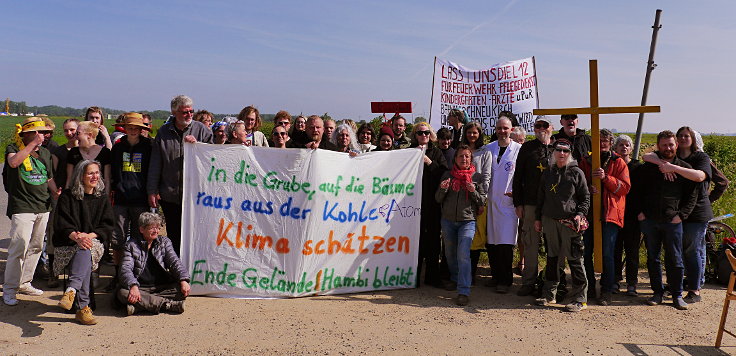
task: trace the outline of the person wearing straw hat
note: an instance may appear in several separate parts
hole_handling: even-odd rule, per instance
[[[4,181],[6,190],[13,193],[8,196],[7,216],[11,219],[10,237],[3,289],[3,302],[10,306],[17,305],[16,293],[37,296],[43,295],[43,291],[33,287],[31,283],[43,246],[43,240],[49,216],[51,196],[56,197],[57,188],[53,180],[51,153],[42,146],[45,137],[39,132],[50,130],[43,119],[38,117],[31,117],[24,120],[22,124],[16,124],[15,141],[6,147],[6,162],[4,170]]]
[[[147,183],[148,169],[152,151],[152,139],[142,136],[142,132],[150,130],[148,126],[144,123],[142,114],[134,112],[124,113],[123,122],[117,125],[124,128],[126,135],[121,137],[119,141],[112,147],[111,177],[113,197],[114,201],[113,211],[115,218],[115,227],[112,234],[111,246],[113,250],[113,260],[116,267],[116,274],[107,289],[112,291],[117,283],[117,269],[121,262],[126,242],[129,236],[140,234],[137,223],[139,215],[148,210]]]

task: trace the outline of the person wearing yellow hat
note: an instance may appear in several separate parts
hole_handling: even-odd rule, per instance
[[[112,235],[111,246],[113,250],[113,259],[116,269],[116,275],[106,290],[112,291],[117,283],[117,270],[121,262],[127,238],[140,235],[137,222],[140,215],[148,210],[148,198],[146,189],[148,170],[152,152],[152,139],[142,136],[142,131],[148,131],[149,127],[144,123],[142,114],[134,112],[124,113],[123,121],[115,126],[124,127],[125,133],[113,147],[111,155],[111,180],[114,203],[113,210],[115,218],[115,227]]]
[[[11,192],[8,196],[7,216],[11,219],[10,237],[3,289],[3,302],[10,306],[17,305],[16,293],[38,296],[42,295],[43,291],[32,286],[31,282],[43,247],[43,241],[50,210],[51,193],[56,197],[57,191],[53,178],[52,160],[50,152],[42,146],[45,137],[40,132],[50,130],[42,118],[31,117],[24,120],[22,124],[16,124],[15,141],[6,147],[6,162],[3,175],[6,191]]]

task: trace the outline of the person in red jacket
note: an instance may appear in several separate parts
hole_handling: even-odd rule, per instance
[[[603,271],[601,275],[601,292],[598,301],[600,305],[606,306],[611,303],[611,297],[615,283],[615,265],[614,258],[616,241],[619,229],[623,227],[626,197],[631,187],[628,167],[625,161],[611,150],[614,138],[612,132],[603,128],[600,132],[601,168],[593,171],[590,158],[583,159],[579,166],[584,172],[592,194],[600,194],[593,185],[591,178],[600,178],[602,191],[602,212],[601,221],[593,221],[592,216],[592,208],[588,220],[593,224],[602,223],[602,252]],[[592,226],[584,233],[584,261],[589,289],[589,296],[595,296],[595,278],[593,260],[594,239]]]

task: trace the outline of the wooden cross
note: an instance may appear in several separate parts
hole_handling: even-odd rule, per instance
[[[660,106],[637,106],[615,107],[600,107],[598,93],[598,77],[597,60],[589,60],[590,86],[590,107],[576,108],[548,109],[537,109],[533,110],[533,115],[589,114],[591,118],[592,150],[592,162],[593,170],[600,168],[600,139],[599,114],[639,113],[660,112]],[[596,272],[602,272],[602,236],[601,213],[601,201],[602,197],[601,180],[598,178],[593,178],[593,185],[601,193],[593,195],[593,221],[589,222],[593,225],[594,233],[594,263]]]

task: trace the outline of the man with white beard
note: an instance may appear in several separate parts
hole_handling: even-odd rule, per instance
[[[543,172],[548,169],[549,159],[552,153],[551,142],[553,127],[551,120],[543,116],[538,116],[534,124],[534,132],[536,139],[524,143],[519,150],[513,182],[513,203],[517,217],[521,219],[522,229],[519,245],[523,247],[523,254],[522,285],[516,295],[523,296],[528,296],[534,291],[538,272],[538,256],[541,234],[534,230],[535,210],[537,199],[538,185]]]
[[[512,196],[512,185],[517,157],[521,145],[510,138],[512,127],[512,123],[509,118],[503,117],[497,121],[495,130],[498,140],[486,145],[483,149],[490,152],[493,158],[491,163],[492,169],[491,186],[488,191],[487,222],[487,247],[489,259],[491,265],[492,279],[496,281],[496,293],[507,293],[513,281],[512,265],[513,261],[513,249],[516,244],[517,237],[518,219],[515,213]]]
[[[585,130],[577,128],[579,121],[576,114],[565,114],[561,116],[560,122],[562,126],[558,133],[557,133],[552,136],[552,140],[566,139],[572,143],[572,156],[576,161],[580,162],[582,158],[586,158],[592,154],[592,143],[591,136],[585,133]]]

